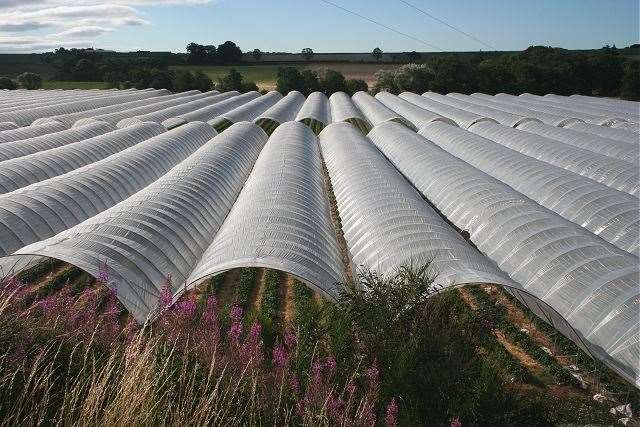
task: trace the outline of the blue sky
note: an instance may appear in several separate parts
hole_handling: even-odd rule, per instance
[[[73,47],[92,46],[117,50],[162,50],[183,51],[189,41],[218,44],[226,40],[236,41],[243,50],[284,51],[298,52],[304,47],[312,47],[316,52],[345,51],[370,51],[378,45],[384,51],[437,50],[375,25],[318,0],[297,1],[289,0],[260,1],[256,0],[0,0],[0,52],[48,50],[58,45]],[[511,0],[459,1],[407,0],[415,5],[501,50],[521,50],[532,44],[559,46],[567,48],[594,48],[609,43],[620,47],[639,42],[639,5],[637,0]],[[333,2],[448,51],[488,49],[479,43],[421,14],[397,0],[332,0]]]

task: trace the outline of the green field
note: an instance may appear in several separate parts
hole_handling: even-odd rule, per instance
[[[42,88],[45,89],[62,89],[66,90],[75,89],[107,89],[107,83],[99,81],[95,82],[89,82],[67,81],[50,81],[44,80]]]
[[[170,69],[175,70],[189,70],[193,71],[200,70],[206,74],[216,83],[217,79],[227,74],[230,69],[235,69],[242,74],[246,81],[253,81],[262,89],[270,90],[275,89],[277,72],[279,65],[249,65],[227,66],[208,66],[186,65],[180,65],[178,66],[171,66]]]

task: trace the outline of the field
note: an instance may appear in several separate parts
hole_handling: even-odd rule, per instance
[[[11,128],[0,135],[0,425],[176,425],[521,426],[612,425],[640,408],[636,337],[638,244],[637,177],[637,103],[592,97],[480,96],[402,93],[315,95],[179,93],[156,91],[63,92],[39,91],[1,91],[0,123]],[[266,82],[275,70],[256,67],[242,70]],[[556,117],[539,109],[566,115],[566,127],[555,126]],[[615,220],[602,227],[602,211]],[[355,77],[360,66],[341,69]]]
[[[392,69],[398,67],[398,65],[387,64],[351,63],[332,63],[319,63],[301,64],[297,63],[274,65],[270,64],[260,65],[216,66],[195,66],[187,65],[169,67],[174,70],[200,70],[204,72],[215,82],[221,77],[228,73],[231,68],[235,69],[243,75],[245,80],[254,82],[258,85],[260,89],[273,90],[276,88],[277,71],[280,66],[293,66],[302,69],[312,69],[321,72],[322,70],[331,69],[341,72],[348,79],[360,79],[364,80],[371,86],[375,82],[374,75],[378,70],[385,69]]]

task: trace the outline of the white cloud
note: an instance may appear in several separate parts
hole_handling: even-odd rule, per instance
[[[211,3],[216,0],[0,0],[0,51],[43,51],[56,47],[86,47],[95,44],[96,39],[121,27],[145,25],[149,23],[143,12],[133,6],[174,5],[190,5]],[[41,32],[49,28],[49,35],[21,37],[32,32]],[[7,40],[16,40],[12,46]],[[81,43],[78,39],[85,39]]]

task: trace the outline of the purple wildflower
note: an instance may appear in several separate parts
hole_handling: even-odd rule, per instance
[[[457,418],[452,419],[450,425],[450,427],[463,427],[463,425],[461,421],[460,422],[459,417],[455,417]]]
[[[397,426],[398,416],[398,406],[396,402],[395,398],[393,398],[386,408],[385,423],[387,427],[393,427]]]
[[[166,310],[173,302],[172,281],[171,274],[169,274],[166,279],[161,289],[159,301],[159,306],[160,310]]]
[[[287,365],[289,356],[286,349],[282,345],[278,344],[273,348],[272,354],[273,352],[273,365],[279,369],[284,369]]]

